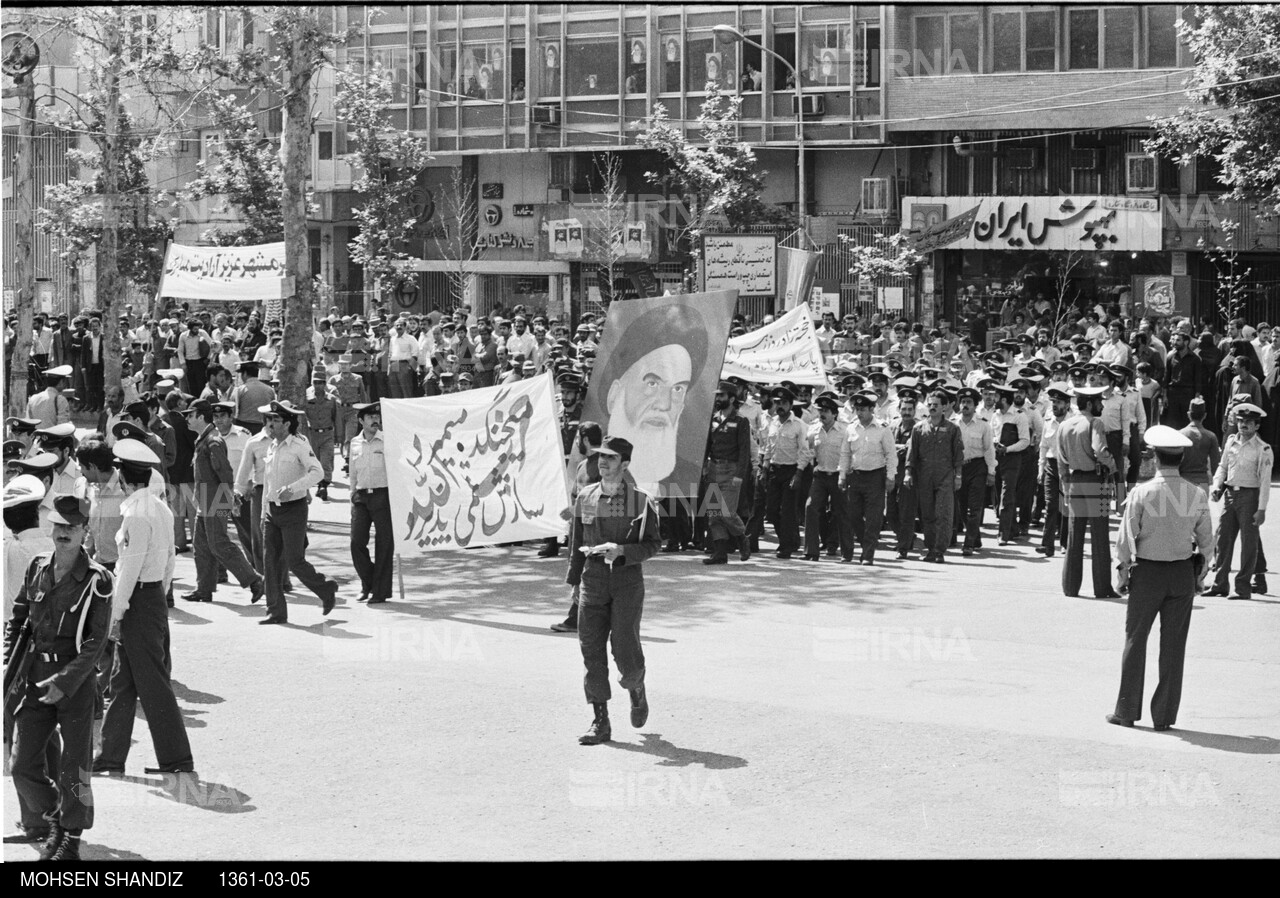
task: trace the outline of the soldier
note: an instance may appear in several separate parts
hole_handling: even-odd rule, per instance
[[[1253,591],[1266,592],[1266,584],[1262,574],[1254,574],[1261,561],[1259,530],[1265,520],[1273,467],[1273,450],[1258,436],[1261,422],[1267,413],[1253,403],[1243,403],[1234,408],[1238,432],[1227,437],[1214,480],[1212,496],[1214,501],[1225,498],[1223,510],[1219,522],[1216,555],[1217,569],[1214,586],[1206,595],[1227,596],[1231,564],[1237,534],[1241,542],[1240,566],[1235,578],[1235,590],[1230,599],[1250,599]]]
[[[963,442],[958,426],[944,418],[945,392],[935,387],[927,399],[928,418],[916,424],[908,441],[904,486],[917,488],[926,546],[923,560],[930,563],[944,563],[945,552],[952,535],[954,494],[962,481],[963,459]]]
[[[58,496],[50,514],[54,551],[36,556],[27,567],[5,634],[6,679],[15,678],[6,695],[6,712],[15,719],[12,772],[22,814],[23,839],[44,842],[40,860],[78,860],[81,832],[93,826],[94,804],[89,772],[92,765],[94,709],[98,689],[93,670],[106,646],[112,612],[112,574],[91,559],[83,547],[89,520],[76,496]],[[56,770],[47,768],[47,747],[58,729],[63,745]]]
[[[312,385],[307,391],[305,410],[307,421],[307,438],[315,455],[320,461],[323,475],[316,492],[317,498],[327,502],[329,498],[327,488],[332,479],[338,406],[333,397],[328,394],[324,372],[316,371]]]
[[[766,517],[774,521],[779,547],[776,554],[779,559],[789,559],[800,546],[800,536],[797,518],[797,497],[802,481],[801,472],[808,466],[810,459],[806,426],[791,414],[795,395],[785,387],[779,387],[773,394],[776,416],[769,421],[765,444],[762,471],[767,479]]]
[[[329,615],[336,603],[337,583],[321,575],[305,558],[308,490],[320,482],[323,470],[309,443],[296,433],[303,412],[286,401],[274,401],[258,410],[263,415],[264,429],[272,440],[266,452],[264,464],[262,527],[268,616],[258,624],[283,624],[287,622],[287,604],[284,597],[285,576],[291,571],[322,601],[323,615]]]
[[[722,379],[717,389],[708,442],[707,478],[712,487],[707,508],[708,532],[713,544],[713,554],[702,563],[710,565],[727,563],[729,550],[736,544],[741,561],[749,560],[750,548],[744,523],[737,512],[741,490],[752,469],[750,423],[736,411],[734,399],[737,395],[737,386]]]
[[[574,374],[566,373],[557,378],[560,391],[559,397],[560,429],[564,459],[572,481],[574,463],[572,457],[581,418],[583,387],[581,378]],[[548,537],[537,554],[541,558],[555,557],[559,555],[559,540],[555,537]]]
[[[353,562],[361,581],[361,595],[359,601],[375,604],[386,602],[391,596],[394,549],[385,452],[379,403],[358,404],[354,410],[362,431],[352,439],[350,460],[351,528],[350,544]],[[376,530],[374,558],[370,558],[368,544],[371,525]]]
[[[645,686],[645,662],[640,640],[640,625],[645,591],[642,564],[658,551],[661,541],[659,533],[659,511],[652,499],[624,477],[630,462],[633,446],[625,438],[607,438],[597,452],[601,481],[583,488],[576,501],[570,543],[570,565],[567,583],[582,587],[579,614],[579,640],[586,670],[584,684],[587,701],[593,705],[594,718],[589,730],[579,740],[580,744],[599,744],[612,740],[607,704],[610,698],[606,646],[611,640],[614,658],[620,672],[620,685],[631,694],[631,724],[638,729],[646,723],[649,711]]]
[[[985,490],[995,484],[998,467],[995,445],[991,425],[975,416],[982,395],[976,389],[965,387],[957,392],[961,412],[953,420],[961,432],[964,457],[960,488],[957,499],[957,520],[965,535],[961,556],[970,557],[981,547],[981,527],[985,504],[984,500]]]
[[[860,565],[873,565],[886,505],[885,498],[888,487],[896,482],[899,463],[893,429],[876,418],[876,394],[868,392],[855,396],[857,420],[848,426],[840,447],[838,463],[838,488],[845,498],[839,511],[842,556],[845,562],[852,562],[853,538],[855,532],[861,532]],[[835,403],[830,403],[833,413]]]
[[[27,402],[26,413],[28,419],[38,419],[40,427],[51,427],[59,424],[72,423],[70,402],[60,391],[65,378],[70,377],[73,373],[72,365],[62,365],[45,370],[43,374],[45,385],[43,391],[32,396]]]
[[[1030,427],[1026,413],[1012,405],[1017,391],[1013,386],[994,385],[998,398],[997,411],[990,423],[997,461],[996,482],[997,492],[999,545],[1006,546],[1012,541],[1017,531],[1017,485],[1025,453],[1030,444]]]
[[[343,472],[349,472],[349,454],[350,442],[360,428],[354,406],[368,403],[367,393],[364,380],[352,370],[352,355],[344,353],[338,357],[338,373],[328,379],[329,392],[334,398],[337,405],[336,418],[336,436],[344,461]]]
[[[820,557],[824,519],[829,499],[835,532],[834,537],[846,561],[851,560],[853,539],[841,463],[849,427],[838,420],[838,403],[830,396],[821,396],[815,402],[820,417],[808,427],[808,456],[814,463],[808,475],[809,487],[805,495],[805,560],[817,561]]]
[[[1034,551],[1047,557],[1054,557],[1056,542],[1065,537],[1066,529],[1062,520],[1062,504],[1063,482],[1056,445],[1057,431],[1070,413],[1070,395],[1067,390],[1055,385],[1048,390],[1052,413],[1045,423],[1045,429],[1038,453],[1037,484],[1044,496],[1045,516],[1041,543]]]
[[[1096,598],[1119,598],[1111,585],[1108,522],[1110,499],[1104,487],[1114,472],[1116,463],[1108,450],[1108,442],[1101,420],[1104,386],[1074,388],[1079,414],[1063,421],[1057,429],[1055,451],[1061,476],[1065,470],[1067,508],[1070,519],[1067,550],[1062,575],[1063,593],[1069,597],[1078,597],[1083,571],[1084,538],[1086,526],[1090,531],[1090,549],[1094,590]]]
[[[914,547],[915,535],[915,525],[918,512],[916,492],[914,486],[907,486],[904,481],[906,470],[905,460],[909,437],[916,423],[915,417],[918,395],[914,389],[903,387],[898,392],[898,417],[891,425],[897,458],[895,476],[886,505],[890,527],[895,533],[895,550],[899,559],[905,559]]]
[[[1141,718],[1147,638],[1157,615],[1161,621],[1159,668],[1160,679],[1151,701],[1153,730],[1166,731],[1175,723],[1180,702],[1187,636],[1197,580],[1193,550],[1202,558],[1211,550],[1212,528],[1207,499],[1201,490],[1177,474],[1182,453],[1192,441],[1171,428],[1158,425],[1146,431],[1146,443],[1154,449],[1159,469],[1154,479],[1136,486],[1126,502],[1116,546],[1121,585],[1128,581],[1129,591],[1121,682],[1114,713],[1107,715],[1106,722],[1128,728]]]

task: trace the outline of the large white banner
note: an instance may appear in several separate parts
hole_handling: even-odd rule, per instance
[[[1159,197],[1073,195],[1069,196],[903,197],[903,221],[913,222],[916,205],[956,217],[959,232],[947,235],[947,248],[1031,251],[1057,250],[1096,251],[1162,251],[1163,221]],[[972,214],[972,226],[967,225]]]
[[[737,376],[752,382],[773,383],[787,380],[799,385],[825,386],[827,382],[820,345],[817,339],[808,303],[803,303],[773,322],[747,334],[729,339],[723,367],[723,377]]]
[[[395,548],[401,555],[431,550],[480,546],[562,535],[566,527],[559,513],[570,503],[551,373],[517,383],[418,399],[383,399],[381,405]]]
[[[198,247],[169,244],[160,286],[160,296],[207,300],[257,300],[280,299],[291,291],[292,279],[286,277],[285,243],[277,243],[238,247]]]

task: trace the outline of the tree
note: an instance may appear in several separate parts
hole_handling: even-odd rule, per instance
[[[217,160],[212,166],[201,160],[197,165],[197,175],[179,192],[183,198],[194,201],[221,194],[235,208],[244,225],[230,229],[214,226],[201,235],[202,239],[219,246],[244,246],[278,242],[283,238],[283,218],[281,206],[283,179],[278,142],[268,138],[259,131],[254,113],[240,103],[233,93],[216,96],[210,103],[211,121],[223,131]]]
[[[467,175],[461,165],[451,170],[450,182],[442,198],[444,206],[441,216],[441,228],[434,237],[441,256],[450,263],[447,273],[455,306],[465,303],[476,256],[475,238],[478,228],[478,208],[475,179]]]
[[[1245,303],[1245,286],[1251,273],[1251,268],[1241,268],[1238,248],[1235,242],[1240,223],[1223,218],[1218,224],[1223,234],[1221,242],[1209,244],[1202,237],[1197,245],[1211,261],[1216,271],[1215,288],[1215,306],[1223,323],[1229,322],[1238,316]]]
[[[743,97],[723,95],[714,83],[708,82],[706,98],[701,107],[698,120],[702,143],[695,145],[687,139],[680,125],[671,123],[664,104],[656,104],[637,140],[641,146],[659,151],[669,160],[670,168],[662,173],[649,172],[645,175],[654,183],[692,199],[693,207],[682,234],[698,239],[714,222],[723,221],[730,229],[743,230],[749,225],[766,224],[795,228],[796,220],[792,212],[762,200],[766,171],[760,169],[754,150],[737,136]]]
[[[907,278],[911,276],[918,265],[923,261],[923,257],[905,244],[905,235],[900,232],[890,235],[876,235],[871,244],[856,244],[846,235],[841,235],[840,239],[850,244],[852,262],[849,271],[859,278],[873,281]]]
[[[1179,21],[1178,32],[1196,60],[1186,92],[1195,105],[1182,108],[1176,117],[1153,121],[1157,136],[1146,142],[1147,151],[1159,153],[1185,165],[1195,155],[1212,156],[1222,164],[1222,181],[1231,188],[1233,199],[1241,200],[1260,194],[1266,215],[1280,215],[1280,5],[1257,5],[1194,6],[1195,21]]]
[[[347,124],[349,137],[356,149],[348,158],[361,170],[353,188],[362,196],[362,203],[353,209],[353,215],[360,224],[360,232],[349,244],[350,258],[363,266],[365,302],[374,302],[382,289],[398,287],[403,277],[403,263],[413,258],[407,248],[419,221],[410,214],[410,198],[415,189],[418,176],[431,159],[426,141],[409,132],[392,129],[388,112],[392,98],[392,80],[379,64],[361,72],[337,71],[335,107],[337,118]]]
[[[1064,254],[1056,266],[1055,277],[1055,300],[1051,330],[1051,337],[1055,340],[1060,338],[1068,317],[1077,307],[1078,291],[1071,287],[1072,274],[1085,260],[1084,254],[1072,249]]]
[[[628,213],[626,195],[623,191],[621,158],[612,152],[594,156],[594,162],[601,187],[600,200],[595,207],[591,231],[593,244],[592,255],[601,262],[598,272],[601,294],[606,306],[614,299],[614,292],[621,260],[625,254],[627,217]]]

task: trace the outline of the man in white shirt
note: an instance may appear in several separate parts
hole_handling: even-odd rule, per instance
[[[528,329],[527,320],[522,316],[516,316],[513,322],[514,332],[507,340],[506,346],[508,357],[513,359],[516,355],[520,355],[527,359],[533,359],[538,346],[538,340]]]
[[[391,398],[412,398],[415,394],[414,386],[419,362],[420,342],[407,332],[407,322],[403,317],[395,322],[394,333],[388,337],[388,378]]]

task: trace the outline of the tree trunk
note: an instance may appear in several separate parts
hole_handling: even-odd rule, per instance
[[[307,232],[306,190],[310,175],[310,122],[311,82],[313,62],[302,40],[293,40],[285,46],[283,131],[280,154],[283,176],[282,212],[286,262],[285,271],[294,281],[293,295],[284,300],[284,331],[281,353],[279,394],[299,405],[304,401],[308,366],[313,355],[312,344],[314,297]]]
[[[15,78],[19,101],[19,132],[14,170],[15,178],[15,241],[16,247],[15,270],[15,310],[18,315],[16,342],[12,356],[6,359],[8,374],[6,382],[8,414],[20,417],[25,416],[28,382],[28,361],[32,349],[34,293],[33,235],[34,213],[33,207],[34,179],[34,121],[36,113],[33,73],[27,73],[19,83]]]
[[[102,334],[104,369],[104,392],[120,384],[122,354],[115,312],[123,287],[118,258],[120,155],[122,151],[121,138],[119,69],[124,49],[122,35],[116,22],[107,16],[103,35],[105,47],[104,84],[104,133],[101,144],[101,163],[103,229],[96,253],[96,290],[98,306],[102,313]]]

